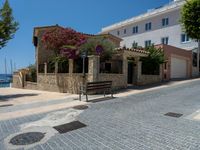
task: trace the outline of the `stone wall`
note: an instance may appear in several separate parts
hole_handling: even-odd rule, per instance
[[[20,82],[20,78],[19,73],[14,73],[13,76],[13,80],[12,87],[15,88],[22,88],[23,86],[21,80]]]
[[[25,78],[24,81],[24,85],[23,83],[20,87],[19,72],[18,75],[14,76],[14,81],[13,87],[29,89],[38,90],[66,93],[78,94],[79,92],[79,88],[83,83],[84,82],[82,73],[73,73],[73,61],[69,60],[69,73],[45,73],[38,73],[37,76],[37,83],[25,82]],[[115,89],[126,88],[127,86],[127,59],[124,59],[123,66],[123,73],[121,74],[115,74],[99,73],[99,56],[93,56],[89,57],[89,68],[88,72],[85,77],[85,82],[107,81],[113,81],[113,88]],[[150,84],[154,83],[159,82],[162,80],[162,72],[160,76],[152,75],[142,75],[141,72],[141,63],[138,58],[137,60],[134,78],[135,84],[133,85],[141,85]]]
[[[142,69],[141,65],[142,67],[142,62],[139,61],[137,64],[137,76],[136,83],[134,84],[139,85],[146,85],[156,83],[158,83],[162,81],[162,65],[160,65],[160,75],[146,75],[142,74]]]
[[[127,86],[127,82],[125,77],[124,74],[110,74],[100,73],[98,79],[98,81],[112,81],[113,83],[113,88],[115,89],[126,88]]]
[[[137,85],[145,85],[149,84],[158,83],[162,81],[162,77],[159,75],[142,75],[138,78]]]
[[[38,86],[36,82],[28,82],[28,80],[25,84],[24,88],[26,89],[37,90],[38,90]]]
[[[38,89],[41,90],[51,91],[55,92],[70,93],[77,94],[80,86],[83,82],[83,79],[82,74],[72,74],[74,75],[66,74],[38,74]]]
[[[37,81],[38,79],[37,83],[32,82],[28,82],[24,80],[24,85],[21,84],[20,78],[19,74],[14,74],[13,77],[13,82],[12,87],[17,88],[30,89],[35,90],[39,90],[55,92],[68,93],[77,94],[79,91],[80,84],[81,86],[83,82],[83,78],[82,74],[43,74],[38,74]],[[86,76],[86,82],[87,80],[87,74]]]
[[[69,93],[78,94],[79,90],[79,88],[83,83],[83,78],[82,74],[45,74],[38,74],[38,78],[37,89],[39,90],[43,90],[56,92]],[[113,87],[114,89],[125,88],[127,87],[127,82],[126,82],[123,74],[99,74],[98,77],[99,78],[95,81],[113,81]],[[90,78],[86,73],[86,83]],[[31,88],[30,84],[29,87],[30,88]]]

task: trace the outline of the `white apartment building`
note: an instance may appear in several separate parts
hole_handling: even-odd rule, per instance
[[[185,2],[184,0],[174,0],[168,4],[161,7],[149,10],[146,13],[132,18],[103,28],[102,29],[101,33],[109,33],[114,35],[123,39],[123,40],[120,45],[121,46],[125,46],[130,49],[133,45],[141,46],[143,47],[148,46],[152,44],[156,45],[159,44],[166,44],[181,48],[188,50],[192,50],[198,47],[198,43],[191,39],[187,36],[182,29],[180,22],[181,9]]]

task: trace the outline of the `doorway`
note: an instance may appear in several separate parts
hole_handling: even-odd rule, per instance
[[[128,61],[128,82],[127,80],[128,84],[133,84],[133,76],[134,62],[132,61]]]

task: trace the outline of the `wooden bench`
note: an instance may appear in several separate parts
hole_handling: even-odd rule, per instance
[[[110,96],[113,97],[112,82],[113,81],[100,81],[98,82],[87,82],[85,86],[80,86],[79,97],[80,102],[81,100],[81,95],[84,94],[86,95],[86,101],[88,101],[88,93],[91,92],[103,92],[104,94],[104,98],[107,91],[108,92],[112,95]]]

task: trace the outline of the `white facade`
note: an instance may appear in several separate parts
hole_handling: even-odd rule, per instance
[[[180,14],[181,8],[185,2],[184,0],[176,0],[167,5],[160,8],[154,9],[151,10],[146,13],[136,17],[115,24],[104,28],[102,29],[101,33],[109,33],[119,37],[123,39],[122,43],[121,41],[121,46],[125,46],[129,48],[131,48],[133,44],[133,43],[137,43],[138,47],[139,46],[145,47],[145,41],[151,41],[152,44],[160,44],[163,42],[162,38],[166,39],[164,41],[168,44],[173,46],[189,50],[191,50],[198,47],[198,43],[193,40],[189,39],[184,35],[181,34],[185,34],[182,29],[182,27],[180,23]],[[147,23],[151,23],[151,27],[146,27]],[[165,19],[168,21],[165,21],[163,26],[163,20]],[[136,29],[132,29],[137,26],[137,32]]]

